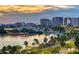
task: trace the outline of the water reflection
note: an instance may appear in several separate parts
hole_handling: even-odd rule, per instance
[[[49,37],[45,35],[35,35],[31,36],[23,35],[11,36],[12,35],[7,35],[5,36],[0,36],[0,48],[4,47],[2,46],[13,45],[23,45],[24,41],[28,41],[29,45],[30,45],[34,42],[34,38],[36,38],[40,41],[38,42],[43,42],[43,40],[45,37]]]

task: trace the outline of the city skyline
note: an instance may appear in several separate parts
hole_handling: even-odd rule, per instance
[[[66,5],[68,6],[61,5],[63,6],[46,5],[47,6],[41,5],[42,6],[38,5],[34,6],[30,5],[32,6],[26,5],[21,6],[17,5],[18,6],[14,5],[16,6],[10,6],[6,5],[8,6],[0,6],[0,23],[3,24],[8,24],[18,22],[27,22],[25,23],[32,22],[38,24],[39,24],[40,20],[40,19],[45,18],[47,18],[51,20],[52,18],[52,17],[56,16],[69,17],[79,17],[79,13],[78,15],[79,10],[79,6],[73,6],[75,5],[71,6]]]

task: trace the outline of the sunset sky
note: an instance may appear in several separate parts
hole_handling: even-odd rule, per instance
[[[14,5],[16,6],[12,5],[6,5],[2,6],[1,4],[0,9],[0,23],[2,24],[6,24],[18,22],[27,22],[25,23],[29,22],[33,22],[37,24],[39,24],[40,19],[43,18],[47,18],[52,19],[52,17],[57,16],[70,17],[79,17],[79,6],[66,6],[62,5],[64,6],[61,6],[57,5],[59,6],[55,5]]]

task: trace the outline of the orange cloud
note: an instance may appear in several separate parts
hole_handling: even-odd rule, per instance
[[[0,11],[9,12],[11,11],[18,12],[31,13],[35,13],[40,12],[44,10],[46,10],[51,8],[53,7],[47,6],[0,6]]]
[[[59,6],[47,5],[21,5],[23,6],[19,5],[6,5],[2,6],[1,4],[0,9],[0,11],[7,12],[17,12],[30,13],[36,13],[41,12],[45,10],[50,10],[48,9],[56,10],[60,9],[69,8],[73,6]]]

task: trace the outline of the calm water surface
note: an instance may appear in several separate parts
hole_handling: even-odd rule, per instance
[[[44,35],[40,35],[28,36],[22,36],[24,35],[20,36],[22,35],[17,36],[13,36],[7,35],[9,36],[1,36],[0,39],[0,48],[4,47],[2,46],[13,45],[19,45],[24,46],[23,42],[24,44],[24,41],[28,41],[29,45],[30,45],[34,42],[34,38],[36,38],[40,41],[38,42],[43,42],[43,40],[46,36],[48,39],[48,36]]]

